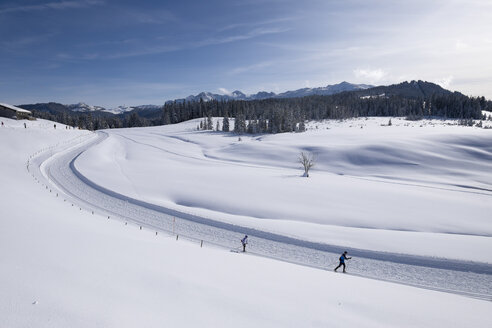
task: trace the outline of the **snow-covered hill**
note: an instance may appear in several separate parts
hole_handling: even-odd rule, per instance
[[[71,196],[57,191],[47,176],[40,175],[42,168],[59,157],[58,152],[96,139],[93,133],[65,128],[60,123],[55,130],[52,122],[40,120],[28,123],[25,129],[22,121],[2,119],[5,124],[0,130],[0,148],[2,152],[0,163],[0,284],[1,288],[0,315],[2,326],[9,327],[186,327],[314,327],[319,326],[342,327],[490,327],[492,303],[467,297],[345,275],[232,252],[222,249],[187,241],[130,224],[113,217],[109,219],[98,210],[94,213],[69,201]],[[109,138],[100,146],[114,145],[110,153],[96,160],[112,166],[118,162],[124,165],[97,183],[107,184],[123,173],[131,181],[171,171],[181,180],[173,186],[182,189],[184,195],[201,187],[198,180],[191,181],[193,171],[175,171],[176,167],[160,167],[160,171],[146,171],[147,167],[133,166],[139,155],[147,153],[149,159],[168,157],[170,161],[180,161],[186,170],[193,168],[196,159],[206,166],[206,159],[200,151],[204,146],[216,144],[211,154],[219,154],[218,145],[235,144],[236,137],[212,133],[191,132],[194,122],[165,128],[122,130],[138,142],[155,144],[142,146],[141,151],[122,142],[118,136]],[[275,156],[262,163],[239,161],[236,165],[266,170],[280,179],[298,179],[297,170],[292,177],[282,175],[286,167],[273,167],[268,161],[275,161]],[[246,156],[241,147],[255,142],[244,136],[244,144],[229,147],[234,158],[240,159],[238,152]],[[236,166],[222,157],[216,164],[224,174],[223,179],[230,181],[227,166]],[[481,134],[469,128],[463,137],[470,153],[471,141]],[[150,184],[156,187],[154,197],[156,201],[168,193],[166,185]],[[205,141],[200,145],[189,143],[189,147],[180,148],[185,138],[195,136]],[[156,132],[161,134],[155,138],[167,141],[156,145],[151,136]],[[310,184],[323,172],[313,172],[312,180],[301,180]],[[337,123],[333,122],[328,131],[336,132]],[[90,171],[90,167],[80,161],[78,165]],[[473,168],[466,168],[472,175],[477,173]],[[313,126],[312,134],[322,133]],[[210,189],[204,188],[201,193],[209,193]],[[166,152],[157,148],[166,145]]]
[[[108,130],[109,138],[81,155],[75,164],[82,174],[99,185],[127,196],[188,213],[312,241],[372,250],[486,262],[492,263],[492,254],[481,250],[492,247],[492,225],[490,220],[492,189],[492,148],[492,134],[489,130],[457,126],[455,121],[425,121],[413,122],[392,118],[392,126],[387,126],[389,118],[362,118],[342,122],[330,121],[309,124],[307,133],[289,133],[273,135],[242,136],[241,141],[233,134],[196,131],[198,120],[175,125],[140,129]],[[309,179],[302,178],[297,158],[302,151],[315,153],[316,164]]]

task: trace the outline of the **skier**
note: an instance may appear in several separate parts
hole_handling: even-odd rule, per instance
[[[334,269],[335,273],[339,267],[343,266],[343,273],[347,272],[345,270],[346,266],[345,264],[345,260],[351,259],[351,257],[347,257],[347,251],[346,251],[340,256],[339,261],[339,265]]]
[[[246,234],[242,240],[241,238],[241,242],[243,247],[243,252],[247,251],[246,250],[246,246],[248,243],[248,237]]]

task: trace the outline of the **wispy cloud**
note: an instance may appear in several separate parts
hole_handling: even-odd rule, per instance
[[[228,73],[232,75],[239,74],[250,71],[255,70],[262,69],[273,65],[276,62],[270,61],[266,61],[262,62],[256,63],[255,64],[237,67],[229,71]]]
[[[135,49],[111,53],[110,54],[92,53],[80,55],[72,55],[65,53],[58,54],[56,58],[67,60],[85,60],[108,59],[115,59],[132,57],[165,53],[189,49],[193,49],[210,46],[229,43],[251,39],[265,35],[271,34],[282,33],[288,31],[288,29],[274,28],[257,28],[245,33],[226,36],[215,37],[179,44],[171,44],[147,46],[143,45]]]
[[[178,22],[180,21],[176,15],[170,11],[161,9],[157,10],[151,11],[139,11],[135,12],[135,10],[128,12],[128,16],[130,20],[137,23],[146,24],[163,24],[171,22]]]
[[[5,40],[0,42],[1,47],[5,50],[15,51],[21,49],[22,49],[43,43],[57,35],[57,33],[49,33],[45,34],[32,36],[21,37],[10,40]]]
[[[105,2],[101,0],[83,0],[79,1],[68,1],[50,2],[42,4],[34,5],[15,6],[13,7],[0,8],[0,14],[19,12],[26,12],[48,10],[61,10],[68,9],[81,8],[104,4]]]
[[[450,86],[453,80],[453,76],[449,76],[437,80],[436,83],[442,87],[446,89],[448,89]]]
[[[332,52],[307,52],[307,54],[300,54],[296,52],[294,56],[288,56],[281,58],[277,57],[272,60],[266,60],[255,63],[249,65],[239,66],[229,70],[226,74],[232,75],[274,67],[280,67],[283,72],[289,71],[292,72],[292,69],[296,71],[300,68],[303,72],[307,69],[313,69],[319,72],[326,64],[332,62],[333,58],[338,58],[335,54],[339,51],[333,48]]]
[[[371,83],[375,83],[378,82],[384,78],[387,74],[386,72],[381,69],[364,69],[358,68],[353,71],[355,76],[357,79],[361,79]]]
[[[273,27],[271,28],[256,28],[252,30],[245,33],[226,36],[216,37],[203,40],[195,43],[193,47],[201,47],[205,46],[222,44],[227,43],[244,40],[250,39],[265,35],[283,33],[291,30],[287,28],[281,28]]]
[[[231,92],[225,88],[220,87],[219,89],[218,87],[218,92],[219,90],[220,94],[227,95],[231,95]]]
[[[275,24],[292,21],[299,20],[303,17],[297,16],[299,17],[288,16],[290,17],[280,17],[267,20],[248,22],[236,23],[227,25],[223,27],[218,30],[220,32],[246,27],[257,27],[267,25]]]

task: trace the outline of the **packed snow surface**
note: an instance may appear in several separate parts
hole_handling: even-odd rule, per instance
[[[371,118],[342,121],[330,121],[309,124],[307,132],[270,135],[238,136],[230,133],[197,131],[198,120],[167,126],[147,128],[108,130],[106,139],[79,156],[74,166],[86,178],[102,187],[139,200],[206,218],[310,241],[362,249],[492,263],[492,232],[492,134],[491,130],[458,126],[449,121],[426,121],[412,122],[393,118],[392,126],[387,126],[388,118]],[[303,172],[297,159],[301,151],[314,154],[316,163],[308,179],[301,176]]]
[[[115,150],[125,155],[107,154],[102,158],[110,168],[122,162],[121,171],[109,171],[107,176],[96,182],[108,187],[117,182],[113,174],[126,175],[124,185],[129,181],[138,182],[134,174],[139,174],[150,182],[156,171],[126,171],[127,160],[131,162],[139,152],[132,154],[132,148],[121,142],[124,134],[135,139],[146,130],[121,130],[122,134],[101,138],[90,132],[67,129],[59,123],[55,131],[52,122],[40,120],[28,123],[25,129],[21,122],[6,119],[0,131],[0,148],[2,155],[0,162],[0,256],[0,316],[3,327],[191,327],[417,327],[489,327],[492,323],[490,316],[492,302],[452,294],[336,273],[250,255],[234,253],[205,244],[201,249],[198,243],[179,240],[169,234],[154,231],[101,214],[104,209],[98,208],[93,214],[83,199],[73,196],[81,190],[58,190],[72,183],[68,174],[62,184],[48,180],[52,177],[60,178],[66,171],[53,172],[82,145],[83,153],[72,163],[81,170],[94,174],[93,167],[84,163],[109,142],[114,142]],[[237,158],[225,160],[216,147],[217,165],[239,166],[292,173],[284,179],[296,178],[301,174],[290,161],[274,166],[269,157],[263,157],[263,164]],[[200,150],[178,147],[169,150],[166,156],[187,157],[191,163],[197,156],[205,162],[212,160],[203,144],[189,143]],[[149,135],[174,134],[173,129],[179,137],[200,135],[192,130],[192,123],[147,130]],[[282,232],[277,226],[293,222],[300,226],[314,224],[308,219],[284,220],[272,219],[272,231]],[[148,193],[126,187],[115,191],[148,200]],[[231,217],[216,216],[224,222],[249,219],[232,213]],[[162,187],[153,199],[156,203],[168,192]],[[312,173],[309,183],[326,173],[321,169]],[[446,270],[441,279],[454,279],[453,271]],[[221,140],[227,136],[213,133],[200,133]],[[313,239],[311,228],[305,228],[302,234]],[[481,279],[490,284],[490,274],[480,274]],[[172,166],[160,168],[159,173],[176,169]],[[470,238],[480,237],[488,240],[489,236],[469,234]],[[219,214],[216,208],[202,214]],[[194,207],[192,211],[198,214],[205,210]],[[192,178],[193,171],[181,178]],[[87,189],[87,193],[96,194],[97,190]],[[172,207],[172,198],[164,202]],[[142,145],[155,150],[156,145]],[[202,189],[204,194],[215,189]],[[157,183],[149,183],[157,190]],[[243,141],[254,140],[243,136]]]

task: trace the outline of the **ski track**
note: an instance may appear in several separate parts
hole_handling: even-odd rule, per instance
[[[108,133],[100,132],[83,140],[79,138],[70,142],[52,147],[38,154],[27,162],[27,169],[38,182],[43,182],[63,194],[67,204],[75,204],[81,208],[144,227],[163,232],[169,237],[179,236],[193,242],[204,241],[205,245],[238,251],[241,247],[239,241],[245,233],[250,236],[247,255],[260,256],[330,271],[338,264],[338,255],[346,249],[354,258],[347,263],[347,269],[352,275],[433,290],[447,292],[492,301],[492,268],[491,264],[374,251],[350,248],[308,241],[222,222],[167,208],[128,197],[98,185],[81,174],[75,167],[76,160],[84,151],[107,138]]]

